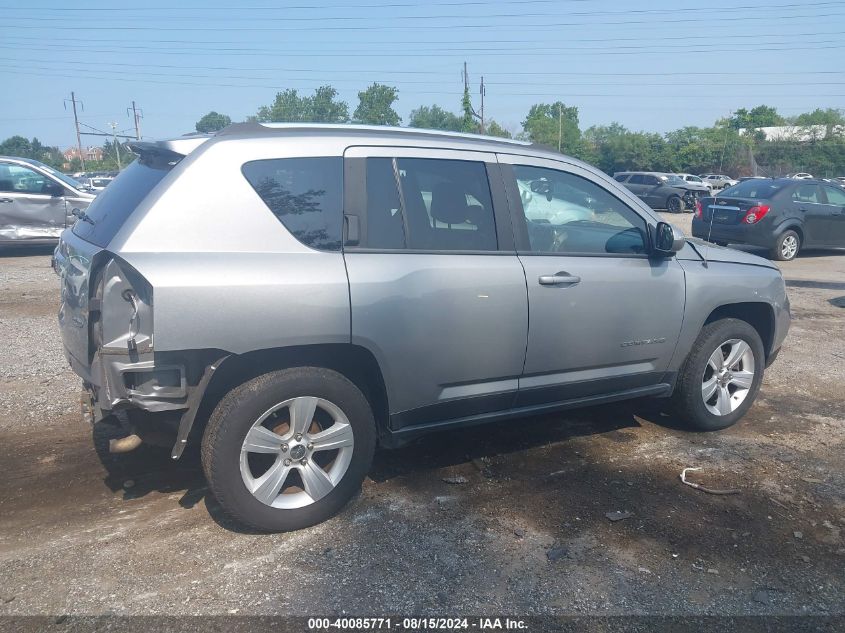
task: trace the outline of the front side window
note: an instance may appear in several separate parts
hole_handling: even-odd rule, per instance
[[[46,194],[50,181],[47,177],[31,169],[14,164],[0,164],[0,191],[7,193],[40,194]]]
[[[498,248],[492,202],[486,170],[484,162],[437,159],[397,158],[368,158],[367,163],[367,232],[366,247],[378,249],[404,249],[433,251],[494,251]]]
[[[660,184],[660,180],[655,176],[651,175],[645,175],[644,174],[643,179],[644,184],[649,185],[656,185]]]
[[[592,181],[563,171],[537,167],[517,165],[513,168],[523,214],[525,218],[531,252],[578,254],[642,254],[646,252],[646,223],[640,216],[611,193]]]
[[[309,157],[259,160],[246,163],[242,169],[244,176],[276,217],[298,240],[307,246],[320,250],[339,251],[341,247],[341,239],[343,216],[342,196],[343,186],[343,166],[341,157]]]
[[[836,206],[845,207],[845,191],[839,188],[825,185],[825,190],[827,197],[828,203]]]

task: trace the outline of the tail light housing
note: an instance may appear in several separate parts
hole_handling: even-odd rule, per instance
[[[758,205],[750,208],[746,213],[742,221],[743,223],[751,225],[759,222],[770,210],[770,205]]]
[[[703,214],[703,208],[702,203],[700,199],[696,199],[695,204],[695,217],[699,219],[701,219]]]

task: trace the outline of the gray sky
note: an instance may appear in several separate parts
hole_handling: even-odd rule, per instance
[[[663,132],[687,125],[708,125],[737,108],[767,103],[787,116],[821,107],[845,108],[845,72],[841,34],[845,31],[845,1],[747,0],[613,2],[608,0],[432,0],[424,3],[417,0],[291,0],[277,4],[262,0],[222,0],[133,3],[0,0],[3,27],[0,31],[0,140],[16,133],[65,147],[75,143],[72,114],[62,104],[73,90],[84,105],[81,121],[102,130],[115,121],[121,131],[133,126],[126,109],[134,100],[143,111],[142,134],[151,137],[188,133],[203,114],[213,109],[240,120],[272,101],[277,91],[291,87],[308,93],[321,84],[333,84],[354,111],[358,91],[375,80],[399,87],[397,109],[405,122],[413,107],[435,103],[457,112],[460,103],[462,63],[467,60],[476,108],[481,74],[487,86],[485,113],[515,131],[532,103],[561,100],[580,109],[581,128],[618,121],[629,128]],[[83,143],[100,145],[103,139],[89,136]]]

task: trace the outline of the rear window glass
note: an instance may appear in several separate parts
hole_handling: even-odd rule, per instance
[[[77,220],[72,231],[81,238],[102,247],[106,247],[132,213],[175,164],[172,154],[169,159],[149,157],[136,160],[124,170],[98,195],[87,209],[86,214],[91,221]]]
[[[719,196],[731,196],[743,198],[760,198],[764,199],[769,198],[782,189],[784,185],[780,183],[766,180],[755,179],[741,182],[724,190]]]
[[[244,176],[276,217],[300,242],[314,249],[336,251],[341,249],[343,213],[342,203],[343,171],[342,157],[315,157],[260,160],[247,163],[242,168]]]

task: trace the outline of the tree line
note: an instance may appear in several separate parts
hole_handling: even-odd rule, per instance
[[[845,113],[835,109],[819,109],[792,117],[782,116],[775,108],[765,105],[740,110],[708,127],[688,126],[662,134],[630,130],[618,122],[581,128],[578,108],[559,101],[531,105],[517,130],[509,130],[492,119],[480,120],[466,87],[455,111],[437,104],[422,105],[411,111],[406,124],[410,127],[474,133],[527,140],[581,159],[609,173],[626,170],[705,173],[718,172],[736,176],[753,175],[779,176],[788,172],[805,171],[824,177],[845,175]],[[320,86],[311,94],[303,94],[293,88],[278,92],[272,102],[259,108],[247,120],[263,122],[298,122],[353,123],[376,125],[403,125],[402,118],[394,108],[400,94],[397,88],[374,82],[358,94],[358,103],[353,111],[331,85]],[[36,158],[59,168],[65,161],[58,148],[43,146],[38,140],[14,136],[0,144],[0,154]],[[228,115],[212,111],[196,122],[196,131],[205,133],[217,131],[233,122]],[[759,127],[794,125],[797,134],[770,141]],[[113,168],[115,149],[108,140],[104,149],[104,165],[87,167],[92,170]]]

